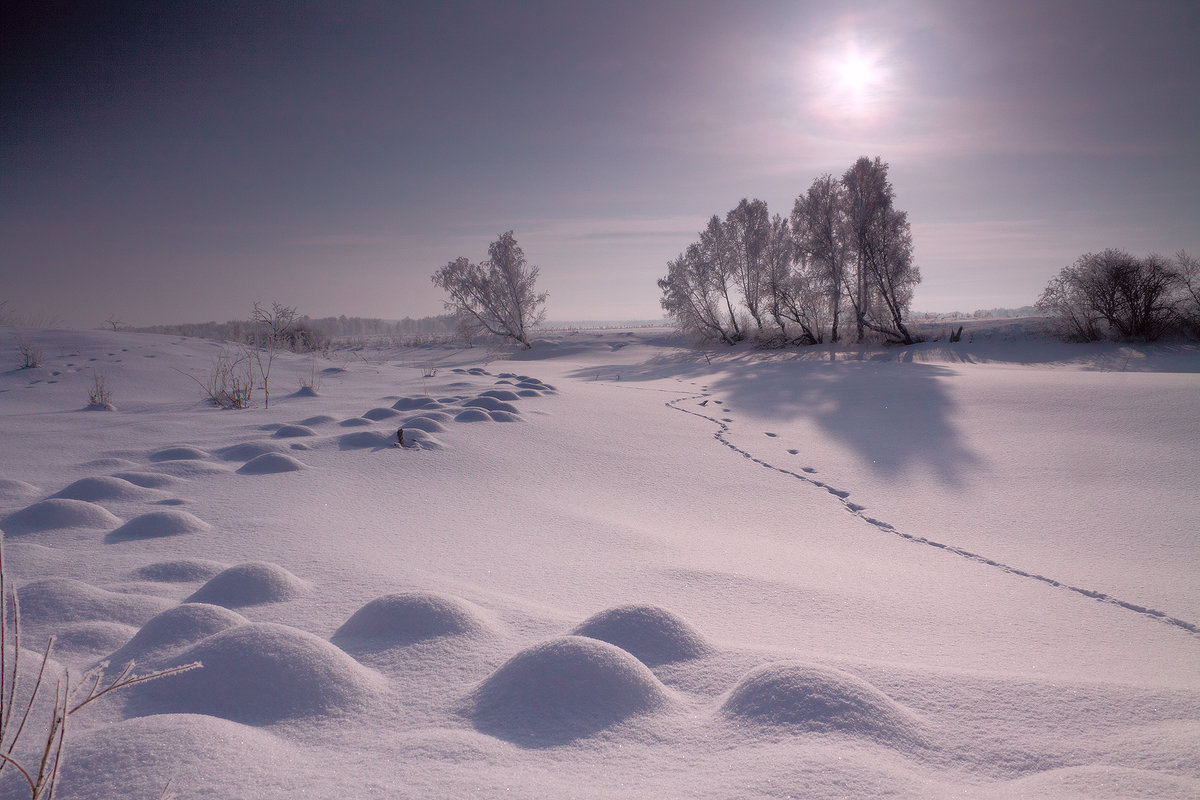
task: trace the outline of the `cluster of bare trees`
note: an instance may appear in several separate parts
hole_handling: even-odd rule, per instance
[[[1186,329],[1200,335],[1200,261],[1182,251],[1172,259],[1153,254],[1140,258],[1120,249],[1108,249],[1098,253],[1086,253],[1051,280],[1038,301],[1036,308],[1060,321],[1069,337],[1086,341],[1096,341],[1108,336],[1153,341],[1169,333]]]
[[[530,329],[543,321],[548,294],[537,292],[535,286],[539,268],[529,265],[512,232],[508,231],[489,245],[489,258],[481,264],[475,264],[463,256],[451,261],[432,276],[433,284],[449,293],[445,307],[457,320],[460,331],[469,337],[485,333],[519,342],[526,350],[532,347],[529,338]]]
[[[906,213],[894,208],[894,190],[887,176],[888,166],[882,159],[862,157],[839,178],[827,174],[816,179],[805,194],[796,199],[790,218],[769,214],[765,201],[744,199],[722,219],[714,214],[696,242],[668,264],[668,274],[658,281],[662,306],[680,329],[732,344],[751,336],[806,345],[844,339],[844,328],[852,326],[856,342],[874,332],[890,342],[910,344],[915,341],[904,321],[921,275],[912,258],[912,237]]]

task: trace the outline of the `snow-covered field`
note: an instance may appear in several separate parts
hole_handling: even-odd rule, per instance
[[[9,576],[19,586],[25,646],[34,652],[53,633],[55,662],[75,670],[136,659],[138,673],[200,659],[205,667],[105,697],[71,719],[59,798],[157,798],[169,780],[175,798],[488,797],[1057,797],[1200,797],[1200,350],[1195,346],[1064,345],[998,328],[977,330],[965,341],[891,350],[826,347],[773,352],[684,347],[659,330],[552,333],[527,353],[442,348],[360,351],[317,362],[316,396],[295,392],[315,364],[290,354],[274,364],[270,410],[222,411],[205,404],[192,378],[206,376],[219,345],[199,340],[123,333],[0,329],[0,519]],[[116,412],[83,410],[95,371],[112,387]],[[45,351],[42,368],[18,370],[17,340],[34,338]],[[0,772],[0,798],[22,796],[15,771]],[[411,447],[389,446],[403,423]]]

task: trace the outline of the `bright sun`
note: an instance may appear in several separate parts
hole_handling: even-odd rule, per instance
[[[878,123],[888,116],[894,93],[894,77],[887,63],[886,49],[869,46],[860,40],[844,39],[816,57],[811,75],[812,94],[808,97],[810,108],[822,118],[840,124],[852,124],[856,126]]]
[[[881,79],[881,73],[877,65],[870,59],[857,52],[850,52],[839,67],[840,81],[844,88],[857,93],[864,92],[880,83]]]

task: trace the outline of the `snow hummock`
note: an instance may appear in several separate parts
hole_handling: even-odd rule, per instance
[[[133,518],[107,534],[107,541],[117,542],[146,539],[193,533],[200,533],[210,530],[212,526],[188,512],[172,509],[144,513]]]
[[[351,651],[356,647],[403,645],[426,639],[448,636],[466,636],[486,634],[490,627],[483,611],[460,599],[427,592],[412,591],[384,595],[373,599],[359,609],[333,634],[332,641]]]
[[[646,604],[632,604],[608,609],[590,617],[573,630],[572,634],[602,640],[626,650],[648,666],[702,657],[711,653],[712,649],[701,634],[683,619],[662,608]]]
[[[133,688],[133,706],[141,713],[197,713],[258,725],[301,716],[328,714],[351,714],[374,703],[387,689],[386,680],[330,643],[304,631],[287,626],[268,623],[251,623],[219,631],[183,650],[173,659],[181,664],[200,661],[204,666],[165,680],[152,681]]]
[[[550,746],[595,733],[632,716],[654,712],[670,704],[669,692],[646,666],[626,651],[604,642],[575,635],[549,640],[517,653],[472,691],[465,712],[479,730],[527,746]]]
[[[265,603],[276,603],[304,596],[310,593],[310,586],[279,565],[265,562],[250,562],[232,566],[218,573],[188,597],[187,602],[198,603],[211,603],[232,608]]]
[[[9,515],[0,522],[0,528],[10,534],[19,534],[65,528],[110,528],[120,524],[121,520],[103,507],[89,501],[63,498],[52,498],[35,503]]]

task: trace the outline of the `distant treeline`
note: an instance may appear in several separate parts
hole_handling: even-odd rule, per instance
[[[1045,315],[1034,306],[1030,305],[1017,308],[1003,308],[979,309],[973,312],[911,312],[912,319],[919,321],[967,319],[1007,319],[1037,316]]]
[[[305,315],[297,318],[296,327],[301,330],[317,332],[327,339],[339,339],[370,336],[396,337],[453,334],[457,324],[449,314],[415,319],[407,317],[396,322],[375,318],[348,317],[344,315],[338,317],[312,318]],[[222,323],[212,322],[149,326],[130,329],[137,332],[173,335],[233,341],[245,341],[254,326],[249,320],[235,320]]]

